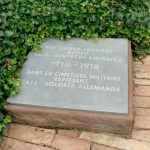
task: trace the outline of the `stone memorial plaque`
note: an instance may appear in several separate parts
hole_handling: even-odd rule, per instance
[[[22,71],[21,80],[21,90],[19,94],[15,96],[8,99],[9,104],[14,104],[36,106],[42,106],[53,109],[62,109],[76,111],[94,112],[99,113],[112,113],[117,114],[128,115],[129,111],[129,45],[128,40],[124,39],[107,39],[89,40],[79,39],[75,38],[70,40],[66,40],[50,39],[45,39],[45,41],[41,46],[42,50],[40,53],[30,52],[27,60]]]

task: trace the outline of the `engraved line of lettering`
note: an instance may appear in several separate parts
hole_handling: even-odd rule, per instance
[[[52,72],[50,71],[37,70],[33,70],[27,69],[25,72],[25,74],[32,75],[40,75],[51,76],[52,74]]]
[[[90,52],[94,53],[92,52],[105,53],[111,53],[114,51],[111,49],[105,49],[91,48],[88,47],[88,48],[83,47],[85,48],[79,47],[75,47],[67,46],[69,47],[65,46],[67,47],[59,47],[59,50],[64,50],[69,51],[67,50],[77,51],[75,50],[80,51],[85,51]]]
[[[24,80],[23,79],[22,84],[28,85],[37,86],[38,81],[36,80]]]

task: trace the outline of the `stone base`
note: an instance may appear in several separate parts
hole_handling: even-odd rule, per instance
[[[8,104],[5,106],[5,110],[10,113],[13,117],[13,121],[16,122],[28,124],[35,126],[42,127],[67,128],[69,129],[74,128],[86,130],[93,131],[97,132],[102,131],[114,133],[125,134],[129,134],[131,130],[132,126],[133,118],[132,112],[131,112],[127,115],[121,115],[115,114],[94,112],[80,111],[71,110],[55,109],[50,108],[33,106],[21,105]]]

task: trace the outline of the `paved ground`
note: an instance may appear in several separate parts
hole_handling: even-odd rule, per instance
[[[134,114],[135,112],[134,123],[131,138],[126,138],[120,135],[111,134],[105,133],[95,133],[83,131],[74,130],[48,129],[39,128],[25,125],[17,124],[11,124],[7,130],[3,134],[0,138],[0,150],[150,150],[150,56],[148,56],[141,62],[134,62],[134,81],[135,85],[134,94]]]

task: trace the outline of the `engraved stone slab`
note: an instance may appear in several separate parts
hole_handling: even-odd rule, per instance
[[[63,40],[53,39],[47,38],[41,46],[43,50],[39,53],[33,52],[33,51],[29,53],[28,58],[22,71],[21,80],[21,90],[19,94],[15,96],[8,99],[8,102],[12,104],[23,104],[37,106],[45,106],[49,108],[67,109],[72,110],[77,110],[97,112],[110,112],[122,114],[128,114],[128,40],[124,39],[107,39],[89,40],[79,39]]]

